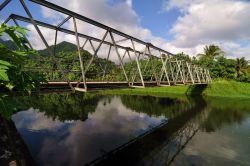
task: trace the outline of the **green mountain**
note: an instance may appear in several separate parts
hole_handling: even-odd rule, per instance
[[[56,56],[51,56],[50,49],[54,54],[54,45],[50,46],[49,49],[38,50],[39,55],[37,60],[35,55],[34,58],[30,58],[31,61],[27,64],[27,68],[35,68],[40,67],[40,72],[44,72],[46,76],[50,80],[65,80],[65,78],[72,81],[78,80],[80,76],[80,63],[77,52],[77,45],[64,41],[57,44],[56,49]],[[103,73],[104,68],[107,79],[112,79],[111,73],[119,70],[114,62],[96,56],[91,64],[88,69],[86,76],[89,79],[95,80],[102,79]],[[92,58],[91,53],[86,50],[81,51],[81,55],[83,62],[84,67],[86,67]]]
[[[68,52],[73,52],[77,51],[77,46],[74,44],[64,41],[56,45],[56,54],[60,53],[61,52],[67,53]],[[49,49],[52,51],[52,53],[54,53],[54,49],[55,47],[53,44],[51,47],[50,45],[48,50],[47,48],[42,50],[38,50],[38,52],[42,55],[50,55],[50,53]]]
[[[64,52],[64,53],[75,52],[77,51],[77,47],[76,45],[69,42],[64,41],[62,42],[58,44],[57,43],[56,50],[56,54]],[[1,43],[10,48],[11,49],[15,49],[13,50],[17,49],[17,47],[13,41],[9,40],[4,40],[0,38],[0,43]],[[51,53],[54,53],[54,47],[55,47],[53,44],[51,47],[50,45],[48,50],[47,48],[42,50],[38,50],[39,54],[45,56],[50,55],[50,53],[49,49],[53,52]]]

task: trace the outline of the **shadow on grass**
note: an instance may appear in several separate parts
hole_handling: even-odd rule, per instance
[[[205,84],[202,84],[198,85],[193,85],[189,86],[189,87],[186,92],[187,95],[193,96],[202,95],[202,94],[207,87],[209,85]]]

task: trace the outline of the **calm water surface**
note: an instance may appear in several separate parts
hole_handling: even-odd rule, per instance
[[[98,96],[91,94],[75,94],[64,93],[60,94],[46,94],[18,97],[12,97],[20,111],[14,114],[11,118],[25,143],[33,158],[38,165],[82,165],[86,164],[109,165],[185,165],[190,166],[197,165],[250,165],[250,103],[249,99],[231,99],[215,98],[203,99],[202,97],[194,98],[184,96],[167,98],[131,96]]]

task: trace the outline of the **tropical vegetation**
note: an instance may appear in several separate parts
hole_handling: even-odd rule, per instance
[[[36,87],[38,87],[41,82],[45,82],[46,80],[59,81],[78,81],[81,76],[80,62],[78,58],[76,45],[66,42],[59,43],[56,47],[52,45],[47,49],[36,51],[33,50],[28,47],[28,41],[23,37],[26,33],[26,29],[18,27],[9,27],[3,24],[2,23],[0,33],[1,37],[4,33],[10,36],[13,42],[0,40],[1,53],[0,62],[0,85],[5,88],[29,91]],[[211,77],[214,79],[226,79],[244,82],[250,82],[250,66],[247,60],[243,57],[235,59],[229,59],[224,56],[224,52],[217,45],[210,45],[204,47],[204,52],[199,54],[195,58],[181,52],[171,59],[173,60],[178,59],[197,64],[205,68],[209,68]],[[86,77],[88,81],[96,80],[95,81],[105,80],[106,81],[119,80],[126,81],[121,64],[117,64],[105,58],[95,57],[90,65],[86,73]],[[141,59],[140,61],[142,73],[144,80],[154,80],[156,76],[155,73],[160,73],[162,62],[154,58],[149,59],[150,63],[145,59]],[[139,73],[135,76],[137,65],[136,61],[133,60],[124,64],[124,68],[127,73],[128,80],[139,79]],[[84,66],[88,66],[88,63],[91,61],[92,57],[91,53],[85,50],[82,50],[81,56],[83,60]],[[55,53],[51,56],[51,52]],[[163,54],[163,59],[166,58]]]
[[[198,54],[197,58],[193,58],[193,62],[207,68],[209,68],[211,76],[214,79],[222,78],[225,79],[232,79],[243,82],[250,82],[250,65],[248,61],[243,57],[235,59],[231,59],[227,58],[224,56],[224,52],[217,46],[213,45],[209,45],[204,48],[204,53],[200,54]]]
[[[35,88],[39,86],[41,82],[45,81],[44,77],[40,74],[29,70],[25,70],[25,66],[27,62],[31,57],[36,55],[37,53],[33,50],[28,47],[28,42],[24,37],[25,34],[26,36],[26,29],[20,27],[8,26],[4,24],[1,24],[0,29],[0,36],[6,35],[12,39],[14,43],[16,48],[12,49],[1,43],[0,44],[0,87],[9,89],[10,90],[14,88],[17,90],[26,91],[28,92]]]

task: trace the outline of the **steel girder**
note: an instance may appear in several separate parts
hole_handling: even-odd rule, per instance
[[[17,20],[32,24],[46,47],[55,58],[56,56],[56,49],[58,32],[62,32],[67,34],[74,35],[76,39],[78,58],[80,69],[79,73],[81,73],[76,87],[72,87],[70,79],[66,81],[73,90],[87,91],[86,79],[86,75],[92,62],[98,56],[101,45],[107,45],[109,48],[108,54],[106,60],[110,60],[111,50],[113,48],[117,57],[123,73],[125,80],[130,87],[145,87],[147,83],[154,83],[159,86],[169,86],[173,84],[195,84],[210,83],[211,81],[209,70],[178,59],[174,60],[175,55],[169,52],[137,38],[133,37],[115,29],[76,13],[49,2],[42,0],[30,0],[30,1],[66,15],[68,16],[56,26],[43,22],[34,19],[31,13],[26,5],[24,0],[19,0],[21,5],[24,9],[28,17],[20,16],[12,13],[5,21],[4,24],[12,20],[18,26]],[[79,20],[99,28],[105,30],[105,34],[100,38],[93,37],[80,32],[78,32],[77,24],[77,20]],[[55,30],[54,50],[51,50],[45,38],[40,30],[39,26]],[[94,52],[90,60],[86,63],[83,62],[81,52],[88,42],[91,46],[93,52]],[[71,19],[72,19],[74,27],[74,30],[61,27]],[[134,65],[131,71],[127,71],[124,65],[126,64],[125,59],[127,59]],[[101,66],[102,70],[102,80],[104,80],[107,72],[107,65]],[[11,0],[5,0],[0,6],[0,10],[6,7]],[[83,46],[80,45],[80,38],[85,40]],[[65,73],[73,71],[66,71],[62,71],[64,79],[66,78]],[[139,51],[139,45],[144,47],[143,51]],[[97,47],[93,46],[93,42],[99,43]],[[84,88],[79,88],[80,83],[83,83]],[[115,36],[118,36],[123,39],[116,40]],[[129,43],[129,46],[122,44],[124,42]],[[109,35],[111,41],[106,40]],[[121,50],[125,51],[123,55],[121,55]],[[55,62],[60,64],[60,60]],[[166,57],[162,57],[163,53]],[[32,48],[31,42],[29,45]]]

